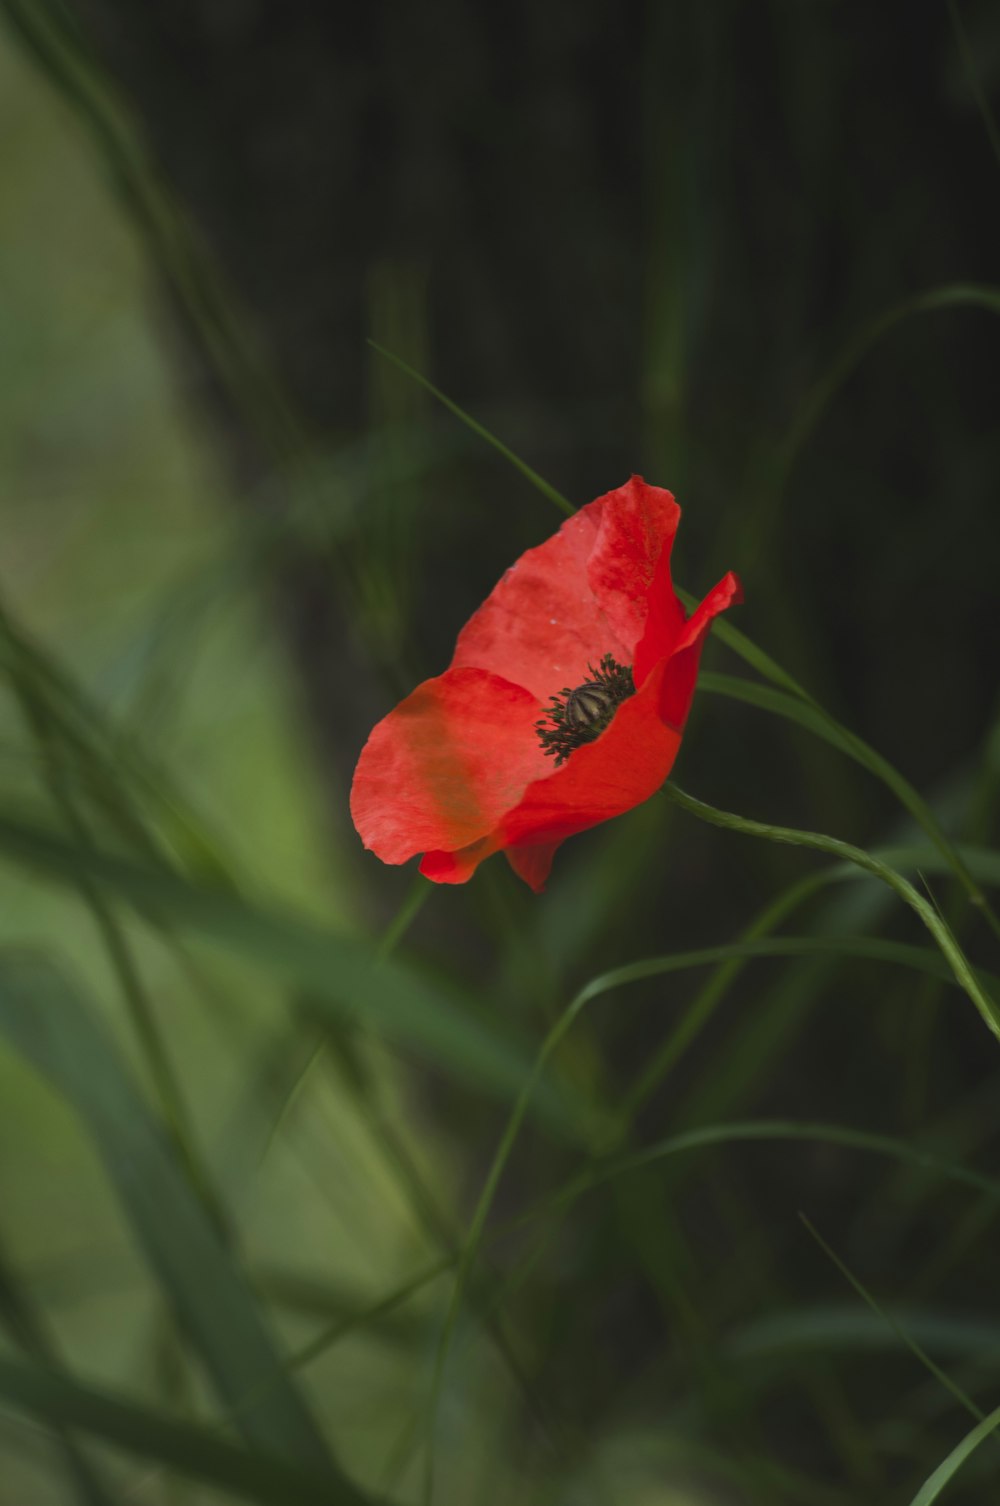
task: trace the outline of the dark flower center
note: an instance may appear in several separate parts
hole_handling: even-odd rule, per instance
[[[565,687],[553,697],[544,718],[536,722],[537,734],[546,756],[554,756],[558,768],[577,747],[596,740],[612,720],[619,705],[636,692],[631,667],[619,665],[610,654],[605,654],[596,669],[588,663],[590,678],[575,688]]]

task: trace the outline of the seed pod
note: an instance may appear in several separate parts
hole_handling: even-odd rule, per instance
[[[607,720],[613,704],[611,695],[601,686],[592,682],[587,682],[572,690],[566,702],[565,711],[565,724],[575,731],[583,731]]]

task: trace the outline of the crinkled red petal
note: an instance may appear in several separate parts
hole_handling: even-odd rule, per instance
[[[538,893],[543,886],[555,847],[567,837],[632,809],[658,790],[668,776],[680,746],[684,726],[692,702],[702,648],[713,617],[740,598],[739,580],[730,573],[710,592],[681,632],[677,650],[654,667],[634,696],[622,703],[610,725],[595,742],[576,749],[562,768],[530,785],[517,805],[505,815],[500,827],[502,845],[520,850],[544,848],[546,861],[521,874]],[[522,866],[510,858],[517,872]]]
[[[387,863],[402,863],[417,853],[455,854],[491,833],[531,781],[546,773],[551,766],[539,745],[533,724],[544,709],[529,691],[481,668],[460,668],[424,682],[375,727],[359,759],[351,791],[351,814],[365,845]]]
[[[632,665],[635,645],[648,630],[661,658],[669,651],[673,637],[683,625],[684,614],[669,582],[669,553],[681,511],[670,493],[634,477],[628,483],[582,508],[543,544],[525,553],[507,572],[459,635],[451,667],[472,666],[487,669],[531,690],[542,701],[586,678],[587,666],[609,653],[622,665]],[[649,626],[652,595],[656,595],[655,628]]]
[[[639,685],[655,662],[667,656],[685,621],[685,613],[673,589],[670,572],[670,558],[681,512],[671,493],[633,476],[627,484],[601,498],[603,508],[598,536],[588,564],[588,577],[594,596],[619,639],[627,646],[627,657],[619,662],[634,665],[638,645],[649,644],[648,663],[643,664],[635,684]]]
[[[659,713],[665,723],[682,729],[693,697],[703,643],[714,617],[742,600],[742,586],[734,573],[729,573],[709,592],[686,623],[676,642],[671,663],[671,673],[664,681],[660,696]]]

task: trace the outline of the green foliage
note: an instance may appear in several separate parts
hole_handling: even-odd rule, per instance
[[[891,760],[868,740],[869,718],[838,686],[821,611],[802,613],[767,548],[811,516],[816,448],[862,374],[899,340],[932,341],[939,320],[977,320],[994,343],[1000,292],[957,263],[929,285],[847,300],[822,341],[805,314],[788,335],[793,412],[750,437],[698,370],[725,365],[702,292],[710,242],[709,111],[680,140],[659,75],[644,80],[650,148],[643,366],[629,399],[644,416],[648,457],[688,478],[684,572],[715,544],[746,574],[749,628],[717,625],[678,777],[720,802],[668,795],[572,844],[541,901],[491,864],[467,890],[409,886],[361,854],[347,825],[341,765],[317,752],[272,607],[280,560],[308,557],[346,608],[372,681],[407,684],[421,657],[422,551],[465,580],[452,530],[469,512],[497,571],[507,560],[468,488],[472,457],[493,449],[513,495],[570,514],[574,505],[489,424],[432,381],[420,269],[384,259],[371,272],[373,431],[326,450],[307,431],[214,259],[165,183],[126,97],[109,81],[70,6],[1,0],[0,111],[10,167],[0,197],[5,348],[0,351],[0,478],[5,496],[0,616],[0,1503],[4,1506],[213,1506],[224,1501],[651,1506],[912,1506],[992,1500],[999,1472],[994,1240],[1000,1207],[997,1031],[1000,759],[995,711],[924,795],[895,746]],[[243,516],[165,357],[146,300],[154,274],[183,312],[196,353],[269,459]],[[948,0],[976,132],[997,148],[985,51]],[[714,3],[689,22],[649,18],[650,57],[680,31],[708,57],[737,9]],[[782,108],[818,152],[797,63],[806,21],[771,18],[792,59]],[[906,648],[900,578],[866,620]],[[961,427],[942,407],[934,434],[961,484]],[[718,483],[721,452],[746,486],[727,518]],[[451,586],[431,613],[445,640],[457,629]],[[346,708],[335,730],[345,756],[366,732]],[[922,666],[929,704],[949,675]],[[866,211],[857,246],[879,239]],[[860,566],[839,558],[849,595]],[[818,587],[827,561],[800,565]],[[74,263],[57,251],[79,231]]]

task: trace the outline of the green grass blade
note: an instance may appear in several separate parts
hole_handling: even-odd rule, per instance
[[[983,988],[951,930],[932,905],[900,874],[883,861],[864,850],[825,834],[784,827],[758,821],[716,809],[684,793],[669,781],[664,788],[668,797],[690,813],[715,826],[787,845],[809,848],[844,860],[877,877],[898,895],[918,916],[948,961],[956,978],[994,1037],[1000,1040],[1000,1006]]]
[[[1000,935],[1000,924],[956,845],[948,837],[928,804],[911,783],[878,752],[819,706],[789,676],[788,683],[795,689],[792,696],[734,677],[707,673],[700,676],[699,685],[708,690],[735,698],[796,722],[837,748],[878,778],[910,813],[946,859],[951,870],[960,881],[974,904],[981,909],[994,934]],[[755,651],[751,658],[726,637],[723,630],[728,625],[720,622],[714,626],[720,636],[759,669],[760,653]]]
[[[827,955],[833,958],[872,960],[904,966],[960,986],[949,963],[934,949],[869,937],[779,936],[737,942],[645,959],[617,968],[592,980],[581,991],[587,1001],[609,991],[656,976],[738,960]],[[983,986],[996,989],[1000,997],[1000,978],[978,970],[977,974]]]
[[[581,990],[587,999],[649,978],[710,965],[718,969],[656,1051],[622,1099],[616,1112],[618,1134],[624,1134],[641,1108],[707,1022],[744,962],[760,959],[817,956],[878,961],[903,966],[956,986],[954,970],[938,951],[877,938],[817,936],[796,937],[763,935],[751,935],[738,942],[637,961],[594,978]],[[829,875],[819,874],[791,887],[751,928],[767,932],[773,909],[775,922],[799,901],[813,893]],[[980,988],[1000,1000],[1000,978],[977,969],[976,975]]]
[[[797,723],[816,736],[828,742],[842,752],[855,757],[850,740],[839,727],[802,697],[743,678],[703,670],[698,677],[698,689],[740,701]]]
[[[216,883],[236,886],[231,870],[218,845],[167,778],[114,727],[68,671],[22,629],[6,603],[0,597],[0,650],[3,667],[20,697],[28,696],[51,729],[61,755],[72,762],[94,803],[133,848],[147,859],[159,858],[161,844],[147,827],[141,807],[145,803],[152,811],[167,843],[190,871]]]
[[[38,1363],[59,1369],[59,1360],[42,1318],[31,1298],[16,1279],[4,1252],[0,1248],[0,1321],[28,1357]],[[67,1473],[74,1486],[74,1497],[86,1506],[113,1506],[113,1497],[108,1494],[100,1477],[70,1428],[59,1422],[55,1430]]]
[[[48,82],[65,100],[87,130],[119,196],[145,238],[149,252],[188,315],[207,358],[225,386],[244,411],[252,429],[277,456],[297,455],[307,447],[302,427],[218,267],[204,251],[175,204],[133,118],[133,113],[77,27],[67,25],[62,7],[33,0],[0,0],[0,14]]]
[[[564,514],[570,517],[575,511],[575,507],[542,477],[523,461],[498,438],[462,409],[424,376],[398,356],[369,339],[369,345],[434,397],[475,434],[498,452],[538,490]]]
[[[984,125],[996,161],[1000,166],[1000,133],[987,97],[981,84],[974,54],[962,19],[957,0],[948,0],[949,13],[958,44],[963,66]]]
[[[725,1342],[726,1353],[733,1361],[764,1360],[800,1353],[822,1354],[829,1357],[837,1353],[888,1352],[896,1348],[897,1339],[882,1317],[859,1307],[857,1303],[839,1301],[793,1306],[772,1310],[729,1332]],[[907,1305],[900,1310],[907,1329],[927,1350],[953,1357],[964,1363],[981,1362],[987,1366],[1000,1344],[1000,1325],[978,1314],[957,1316],[949,1309],[941,1311]]]
[[[426,1463],[423,1492],[424,1506],[430,1506],[434,1488],[434,1465],[437,1417],[447,1358],[465,1291],[484,1233],[486,1224],[500,1181],[536,1089],[549,1059],[587,1002],[578,994],[561,1014],[546,1036],[507,1120],[463,1241],[448,1309],[437,1349],[426,1414]]]
[[[519,1216],[518,1223],[531,1221],[544,1213],[556,1211],[605,1182],[672,1157],[714,1147],[749,1142],[794,1142],[819,1143],[881,1156],[930,1171],[1000,1200],[1000,1180],[976,1171],[935,1152],[893,1137],[830,1123],[781,1120],[748,1120],[698,1127],[624,1153],[595,1162]]]
[[[192,1346],[196,1349],[224,1404],[234,1407],[254,1382],[269,1382],[267,1402],[238,1414],[247,1443],[263,1452],[301,1463],[326,1475],[333,1489],[341,1479],[329,1451],[301,1396],[289,1381],[245,1281],[225,1251],[205,1211],[170,1154],[162,1130],[151,1115],[86,999],[47,962],[8,956],[0,962],[0,1035],[74,1107],[92,1138],[139,1243]]]
[[[480,1246],[497,1189],[525,1117],[535,1084],[539,1081],[547,1061],[587,1004],[614,987],[672,969],[676,958],[660,958],[619,969],[584,987],[564,1010],[542,1044],[533,1067],[510,1114],[488,1172],[461,1249],[452,1294],[438,1349],[428,1408],[427,1429],[427,1466],[424,1485],[424,1500],[429,1502],[433,1493],[433,1464],[437,1409],[441,1393],[447,1356],[455,1329],[464,1291]],[[730,948],[715,948],[685,955],[679,965],[707,965],[730,953]],[[793,955],[804,955],[824,949],[825,939],[806,938],[800,950],[798,938],[792,938]],[[774,942],[735,944],[734,954],[740,956],[763,954],[763,949]],[[888,944],[893,950],[879,954],[885,959],[901,960],[894,944]],[[858,955],[871,956],[868,940],[862,937]]]
[[[618,1136],[625,1138],[638,1112],[653,1094],[715,1013],[745,966],[744,960],[730,959],[719,963],[646,1062],[621,1100],[616,1111]],[[764,941],[795,911],[832,879],[836,870],[828,870],[797,881],[782,891],[759,912],[745,929],[740,940],[747,943]]]
[[[379,1033],[398,1047],[414,1048],[444,1070],[492,1094],[509,1099],[522,1085],[533,1056],[533,1047],[506,1022],[497,1019],[449,984],[428,981],[406,963],[390,957],[379,959],[376,946],[326,930],[296,916],[262,908],[229,891],[198,886],[166,870],[144,866],[92,848],[80,848],[43,827],[0,813],[0,853],[60,883],[77,885],[81,871],[141,916],[217,943],[231,953],[260,964],[306,990],[312,1006],[342,1024],[360,1024]],[[541,1084],[534,1106],[557,1132],[571,1131],[578,1113],[567,1094],[549,1082]]]
[[[827,1257],[867,1305],[886,1325],[900,1342],[907,1347],[918,1361],[965,1410],[978,1420],[982,1420],[983,1414],[981,1410],[963,1390],[936,1363],[925,1350],[891,1314],[887,1312],[820,1234],[810,1220],[801,1211],[799,1217],[805,1228]]]
[[[365,1506],[366,1497],[346,1482],[332,1483],[329,1477],[292,1462],[286,1464],[270,1456],[248,1452],[202,1428],[167,1417],[35,1363],[0,1355],[0,1404],[52,1427],[73,1428],[189,1479],[217,1487],[264,1506]]]
[[[925,1481],[911,1501],[910,1506],[932,1506],[969,1457],[978,1447],[1000,1424],[1000,1406],[991,1412],[968,1433]]]
[[[988,285],[952,284],[930,289],[902,301],[869,321],[847,341],[824,374],[807,395],[796,420],[783,442],[780,461],[780,475],[767,517],[758,524],[763,529],[773,526],[792,467],[833,398],[871,349],[891,330],[914,316],[960,307],[976,308],[1000,316],[1000,289]]]
[[[184,1096],[128,937],[99,887],[81,869],[77,890],[90,915],[119,987],[126,1010],[158,1096],[160,1108],[192,1180],[222,1230],[226,1220],[190,1123]],[[44,781],[56,814],[70,840],[84,850],[92,845],[90,832],[74,796],[70,774],[57,733],[44,703],[39,697],[30,675],[20,667],[11,678],[27,726],[35,742]]]
[[[903,1140],[834,1123],[782,1120],[749,1120],[702,1126],[636,1149],[592,1162],[554,1191],[485,1233],[488,1240],[501,1239],[563,1211],[580,1197],[613,1180],[663,1160],[721,1146],[749,1143],[817,1143],[879,1156],[938,1175],[1000,1201],[1000,1181],[935,1152]],[[351,1308],[344,1294],[304,1286],[300,1279],[271,1274],[264,1285],[275,1301],[311,1315],[332,1312],[329,1324],[291,1356],[289,1363],[296,1368],[308,1364],[342,1338],[394,1310],[459,1263],[462,1251],[456,1250],[441,1257],[382,1298]]]
[[[715,636],[760,674],[765,679],[807,702],[812,703],[809,693],[795,678],[740,630],[720,617],[712,622],[712,631]],[[676,587],[677,594],[687,609],[691,612],[698,604],[698,599],[682,588]],[[703,682],[700,674],[698,684]]]

